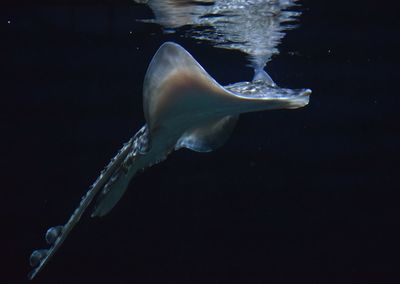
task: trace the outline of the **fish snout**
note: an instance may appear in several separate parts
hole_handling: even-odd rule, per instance
[[[308,105],[310,97],[310,96],[312,92],[310,89],[302,89],[300,90],[294,90],[294,93],[288,98],[288,102],[289,104],[288,108],[292,109],[304,107],[304,106]]]

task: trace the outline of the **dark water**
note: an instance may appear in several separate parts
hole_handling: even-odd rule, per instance
[[[175,153],[166,161],[137,176],[121,202],[110,214],[99,220],[85,216],[55,257],[34,282],[39,283],[394,283],[398,265],[399,190],[398,181],[400,135],[397,104],[399,95],[395,86],[398,80],[398,24],[395,11],[372,1],[346,3],[318,1],[300,1],[302,14],[297,29],[289,31],[279,48],[281,53],[269,63],[269,73],[280,86],[295,88],[306,87],[313,89],[310,105],[303,109],[255,113],[242,115],[236,130],[227,144],[216,152],[201,154],[184,150]],[[32,3],[8,3],[0,9],[1,51],[1,169],[2,175],[1,204],[2,283],[23,283],[29,270],[28,258],[32,250],[44,245],[43,234],[48,227],[65,222],[85,191],[108,161],[144,122],[141,103],[142,82],[148,63],[160,44],[168,40],[180,43],[222,84],[251,79],[252,73],[242,53],[216,49],[207,44],[163,33],[159,26],[140,23],[135,19],[152,17],[151,10],[130,1],[88,1],[76,3],[39,1]]]

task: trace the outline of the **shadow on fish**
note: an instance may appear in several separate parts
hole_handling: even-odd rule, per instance
[[[29,279],[33,279],[49,261],[64,241],[72,229],[77,223],[87,207],[96,199],[96,204],[91,217],[100,217],[106,215],[118,202],[126,190],[131,179],[139,171],[162,161],[172,152],[181,148],[186,148],[199,152],[209,152],[223,145],[232,133],[240,113],[278,109],[293,109],[302,107],[308,104],[311,90],[307,89],[300,89],[296,90],[280,88],[276,85],[264,70],[256,70],[253,82],[241,82],[225,86],[218,84],[184,48],[172,42],[167,42],[162,45],[153,57],[145,76],[143,87],[143,105],[146,123],[122,148],[106,167],[84,196],[66,224],[48,229],[45,238],[51,248],[36,250],[31,254],[30,263],[34,268],[28,275]]]

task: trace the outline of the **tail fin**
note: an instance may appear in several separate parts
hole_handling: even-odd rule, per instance
[[[117,171],[111,178],[108,183],[104,186],[103,190],[97,195],[96,205],[91,217],[101,217],[109,213],[111,210],[118,202],[122,197],[126,190],[128,186],[132,176],[130,167],[125,169],[122,169]]]
[[[101,217],[109,213],[122,197],[128,186],[130,181],[135,174],[142,166],[136,162],[140,155],[141,154],[145,154],[149,149],[149,134],[147,124],[138,131],[132,139],[132,145],[130,153],[126,157],[121,166],[117,168],[103,189],[97,196],[96,205],[91,217]]]
[[[44,267],[60,247],[71,231],[79,221],[82,215],[98,193],[110,180],[113,176],[117,169],[119,169],[127,156],[131,152],[133,144],[133,138],[127,143],[123,147],[102,172],[98,178],[83,197],[79,205],[75,210],[65,225],[53,227],[48,230],[45,237],[47,242],[51,247],[48,249],[44,249],[36,250],[31,254],[30,259],[31,266],[35,267],[28,275],[28,279],[33,279]]]

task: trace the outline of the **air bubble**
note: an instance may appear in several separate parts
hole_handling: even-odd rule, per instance
[[[61,226],[57,226],[49,228],[46,233],[45,238],[47,243],[51,245],[53,245],[62,232],[63,228],[63,226],[59,225]]]
[[[37,250],[33,251],[31,255],[29,260],[32,267],[37,267],[47,255],[48,254],[48,250],[46,249],[39,249],[41,250]]]

